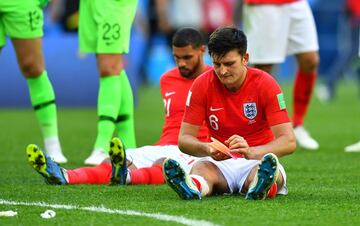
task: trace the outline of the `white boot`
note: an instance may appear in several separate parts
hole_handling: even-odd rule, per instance
[[[360,152],[360,141],[356,143],[345,147],[345,152]]]
[[[313,139],[303,126],[298,126],[294,128],[294,133],[299,146],[305,149],[312,150],[317,150],[319,147],[319,145],[317,141]]]
[[[61,163],[67,163],[67,158],[63,155],[58,137],[50,137],[52,138],[47,138],[44,140],[45,146],[45,150],[48,155],[56,162],[60,164]]]
[[[102,149],[94,149],[91,154],[84,162],[87,165],[98,165],[102,163],[105,159],[109,158],[109,155]]]

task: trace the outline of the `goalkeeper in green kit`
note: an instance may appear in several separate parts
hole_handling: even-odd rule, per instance
[[[48,1],[40,0],[0,0],[0,51],[5,44],[6,36],[10,37],[16,52],[17,60],[21,71],[27,82],[32,106],[33,106],[37,119],[40,125],[44,140],[46,153],[58,163],[64,163],[68,161],[62,153],[58,136],[57,115],[54,90],[46,72],[42,48],[43,24],[43,14],[42,7],[46,5]]]
[[[131,87],[124,68],[124,63],[123,54],[126,54],[129,50],[131,26],[135,16],[137,4],[137,0],[80,0],[80,9],[79,34],[80,50],[83,52],[96,54],[97,64],[100,78],[98,96],[98,129],[97,136],[93,150],[90,156],[85,160],[85,164],[92,165],[98,165],[108,156],[109,144],[115,130],[118,130],[118,135],[122,140],[126,147],[131,148],[136,147],[135,138],[133,110],[133,99]]]

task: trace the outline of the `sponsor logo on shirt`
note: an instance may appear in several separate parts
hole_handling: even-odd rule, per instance
[[[218,111],[224,109],[222,108],[213,108],[211,105],[210,110],[211,111]]]
[[[257,110],[256,103],[254,102],[248,102],[250,103],[245,103],[243,104],[243,108],[245,116],[246,117],[249,119],[253,119],[255,118],[257,114]]]
[[[165,97],[168,97],[176,93],[177,92],[166,92],[165,95]]]

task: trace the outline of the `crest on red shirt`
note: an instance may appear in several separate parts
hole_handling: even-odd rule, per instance
[[[251,102],[249,103],[244,103],[243,106],[245,116],[249,119],[253,119],[255,118],[257,114],[257,109],[256,104],[255,102]]]

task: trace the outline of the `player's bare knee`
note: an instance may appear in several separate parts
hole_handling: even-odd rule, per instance
[[[311,73],[316,71],[319,64],[319,57],[317,53],[310,53],[305,55],[302,55],[299,59],[299,66],[300,70],[306,73]]]
[[[116,55],[99,55],[97,59],[98,63],[98,67],[99,73],[101,77],[105,77],[113,75],[119,75],[122,69],[122,62],[120,57]]]
[[[18,63],[22,72],[25,77],[30,77],[32,78],[40,76],[44,70],[44,67],[42,63],[37,61],[35,58],[29,58],[25,59]]]
[[[198,175],[203,177],[207,183],[209,187],[209,194],[213,193],[222,194],[230,191],[229,190],[229,189],[225,178],[221,172],[217,167],[216,165],[211,162],[201,161],[196,163],[195,164],[191,170],[191,174],[193,174]]]
[[[99,68],[99,73],[101,77],[118,76],[119,76],[121,69],[120,71],[120,67],[113,66],[109,65],[106,65]]]
[[[214,169],[214,164],[210,162],[201,161],[196,163],[195,163],[191,171],[191,174],[195,174],[203,177],[209,184],[213,184],[212,181],[215,180]]]

